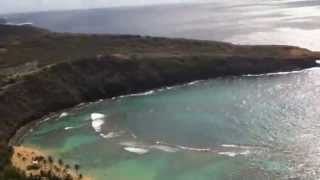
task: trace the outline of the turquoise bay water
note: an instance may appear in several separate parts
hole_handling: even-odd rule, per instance
[[[115,98],[77,107],[69,111],[66,116],[54,116],[44,121],[26,135],[23,141],[23,145],[50,151],[57,158],[61,158],[69,164],[80,163],[83,173],[99,179],[125,180],[253,180],[288,179],[292,178],[309,179],[318,179],[320,175],[319,169],[320,163],[320,69],[310,69],[305,71],[254,76],[228,77],[196,82],[180,86],[161,89],[137,95]],[[106,117],[94,118],[102,115]]]

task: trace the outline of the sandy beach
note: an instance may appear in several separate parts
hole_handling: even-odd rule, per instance
[[[27,176],[35,176],[40,175],[45,172],[49,172],[49,171],[53,174],[59,177],[64,177],[68,176],[72,178],[72,179],[93,180],[93,178],[85,176],[81,174],[80,170],[75,170],[74,165],[70,165],[64,164],[58,161],[57,159],[51,158],[51,156],[39,150],[32,148],[21,146],[15,146],[13,147],[14,151],[11,160],[13,166],[25,172]]]

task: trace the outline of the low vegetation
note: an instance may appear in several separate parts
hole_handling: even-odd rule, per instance
[[[228,43],[180,39],[171,39],[145,36],[109,35],[99,35],[56,33],[29,26],[9,26],[0,24],[0,158],[0,167],[5,168],[1,176],[8,180],[21,177],[36,178],[28,174],[21,173],[7,163],[12,151],[7,145],[10,138],[16,133],[17,129],[31,121],[41,117],[48,113],[71,107],[80,103],[131,93],[194,80],[211,78],[220,76],[231,75],[252,74],[299,69],[315,66],[315,59],[320,59],[320,54],[305,49],[289,46],[241,46]],[[62,169],[56,169],[49,158],[45,158],[37,165],[30,165],[29,170],[36,169],[41,170],[43,177],[54,175],[58,178],[67,178],[67,173],[71,166],[67,165]],[[59,166],[63,165],[62,161],[56,160],[55,164]],[[77,173],[80,166],[74,166]]]
[[[40,156],[35,156],[31,158],[18,153],[17,156],[24,164],[26,167],[26,169],[21,169],[14,167],[10,162],[0,173],[0,180],[82,180],[83,176],[80,172],[80,165],[76,164],[72,167],[68,164],[64,164],[63,160],[59,159],[55,161],[53,157],[49,156],[48,157]]]

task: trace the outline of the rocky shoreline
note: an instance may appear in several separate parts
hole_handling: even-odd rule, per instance
[[[256,74],[284,71],[290,71],[318,66],[315,60],[320,59],[320,53],[308,51],[309,50],[288,46],[241,46],[225,43],[189,40],[157,38],[135,36],[87,35],[58,34],[41,30],[37,35],[37,30],[29,26],[24,28],[31,30],[30,39],[22,40],[26,32],[21,30],[25,26],[9,27],[10,31],[3,30],[10,38],[5,35],[0,36],[5,43],[0,44],[0,48],[5,49],[4,53],[0,54],[0,72],[11,72],[4,75],[0,93],[0,133],[2,146],[6,146],[11,138],[16,134],[18,129],[25,125],[50,113],[59,111],[79,104],[122,95],[135,93],[167,86],[198,80],[233,75]],[[37,67],[27,72],[14,74],[9,70],[16,67],[23,68],[22,64],[35,61],[37,58]],[[13,32],[12,28],[19,28]],[[92,48],[93,42],[96,48]],[[49,60],[52,56],[56,58]]]

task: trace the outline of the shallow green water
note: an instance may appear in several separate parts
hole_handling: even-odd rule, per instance
[[[248,179],[253,180],[286,179],[297,177],[303,179],[318,179],[320,175],[319,171],[320,163],[320,98],[320,69],[312,69],[293,73],[255,76],[229,77],[197,82],[186,85],[162,89],[143,94],[111,99],[74,108],[64,117],[52,117],[49,121],[45,121],[28,133],[22,144],[51,151],[56,158],[61,158],[69,164],[79,163],[84,174],[93,176],[97,179],[128,180],[236,180]],[[92,120],[92,113],[105,114],[104,118]]]

